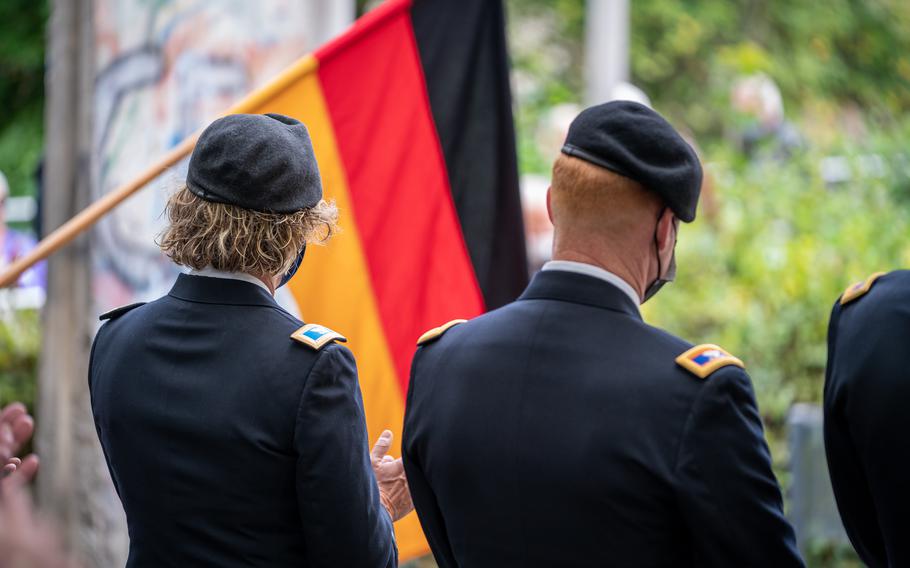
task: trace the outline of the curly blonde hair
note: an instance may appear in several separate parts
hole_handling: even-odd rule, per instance
[[[308,243],[323,244],[338,232],[338,211],[334,203],[322,200],[314,207],[289,214],[271,213],[250,210],[231,205],[207,201],[198,197],[183,186],[168,199],[166,210],[170,225],[159,235],[157,243],[163,252],[175,263],[197,269],[211,266],[218,270],[268,276],[287,273],[302,247]]]

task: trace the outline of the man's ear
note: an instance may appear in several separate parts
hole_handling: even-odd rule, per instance
[[[552,186],[549,186],[547,190],[546,199],[546,205],[548,217],[552,225],[553,223],[553,216],[551,206],[551,194]]]
[[[656,236],[658,249],[661,253],[665,252],[668,248],[674,248],[676,239],[674,223],[675,216],[670,208],[666,207],[661,214],[657,226]]]

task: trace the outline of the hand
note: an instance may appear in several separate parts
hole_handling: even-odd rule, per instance
[[[33,454],[21,459],[15,456],[26,442],[31,438],[34,431],[34,420],[27,412],[26,407],[21,403],[15,402],[0,410],[0,464],[3,464],[0,483],[0,487],[6,486],[8,476],[15,473],[15,477],[27,482],[34,478],[39,464],[38,458]]]
[[[392,443],[393,435],[391,431],[385,429],[380,436],[370,454],[372,466],[376,477],[380,493],[380,500],[394,522],[399,520],[412,511],[414,507],[410,494],[401,458],[395,459],[390,456],[386,455]]]
[[[25,479],[17,474],[6,480],[0,504],[0,550],[2,554],[0,565],[27,568],[74,568],[75,564],[66,555],[62,548],[60,539],[52,526],[45,521],[35,516],[28,494],[23,486]]]

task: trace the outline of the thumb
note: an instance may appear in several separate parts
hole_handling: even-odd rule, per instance
[[[379,437],[370,454],[371,461],[376,462],[381,460],[389,450],[391,446],[393,435],[390,430],[384,430]]]

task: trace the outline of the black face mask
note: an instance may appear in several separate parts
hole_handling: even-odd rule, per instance
[[[296,273],[302,263],[306,251],[306,247],[305,243],[303,247],[300,251],[294,263],[290,268],[283,276],[278,286],[278,289],[282,287],[290,281]]]
[[[661,263],[660,254],[657,237],[657,229],[655,229],[654,240],[657,256],[658,268],[657,277],[648,287],[645,291],[642,303],[646,302],[658,293],[664,285],[675,280],[676,270],[675,248],[676,244],[674,241],[674,248],[669,265],[665,274],[661,277]],[[658,218],[658,222],[663,213],[663,210]],[[674,237],[679,237],[677,232]],[[678,225],[674,230],[678,231]]]

